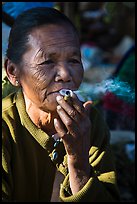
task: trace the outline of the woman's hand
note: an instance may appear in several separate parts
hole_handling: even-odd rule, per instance
[[[71,99],[71,104],[64,100],[65,99],[61,96],[57,96],[57,101],[59,105],[57,107],[57,112],[59,116],[59,118],[54,120],[54,125],[57,132],[57,133],[62,140],[64,144],[68,157],[68,167],[70,175],[70,183],[73,194],[80,190],[87,181],[89,177],[90,168],[88,155],[89,153],[90,144],[90,140],[91,122],[89,118],[89,111],[91,107],[92,102],[90,101],[87,102],[83,105],[81,101],[79,101],[79,100],[75,94],[74,93]]]

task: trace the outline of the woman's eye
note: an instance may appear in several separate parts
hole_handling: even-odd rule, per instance
[[[52,60],[47,60],[43,62],[39,65],[44,65],[44,64],[48,65],[54,63]]]
[[[73,64],[77,63],[80,63],[80,61],[76,59],[70,59],[69,62],[71,63],[75,63]]]

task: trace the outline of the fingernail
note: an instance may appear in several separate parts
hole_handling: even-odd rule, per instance
[[[63,97],[59,95],[56,97],[56,99],[57,101],[61,100]]]
[[[57,120],[58,119],[54,118],[54,124],[57,124]]]
[[[59,104],[57,107],[58,110],[61,110],[61,106]]]

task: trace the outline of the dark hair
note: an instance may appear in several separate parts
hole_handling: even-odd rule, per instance
[[[11,29],[9,37],[8,48],[6,54],[6,55],[13,63],[17,64],[20,62],[21,62],[22,55],[24,54],[27,49],[28,35],[32,30],[34,28],[44,25],[52,24],[63,25],[67,25],[71,26],[75,33],[78,34],[76,28],[69,18],[59,11],[53,8],[43,7],[39,7],[31,9],[30,9],[22,13],[17,17],[13,26]]]

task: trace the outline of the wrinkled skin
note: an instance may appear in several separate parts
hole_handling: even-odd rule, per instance
[[[73,194],[79,191],[86,183],[89,177],[90,166],[88,161],[89,141],[91,125],[88,115],[88,112],[90,108],[91,102],[87,102],[83,105],[78,99],[75,93],[72,98],[72,104],[67,103],[61,96],[60,98],[59,90],[63,88],[74,90],[78,90],[83,78],[83,67],[81,61],[79,41],[77,35],[73,32],[71,28],[66,26],[49,25],[47,26],[43,26],[33,30],[28,37],[28,49],[22,58],[22,62],[20,64],[18,75],[17,75],[24,94],[26,105],[26,109],[30,117],[35,124],[50,134],[57,134],[63,141],[68,157],[68,167],[70,175],[70,183]],[[40,123],[36,122],[40,120]]]
[[[78,89],[83,77],[83,68],[81,62],[79,46],[78,40],[73,32],[68,29],[64,30],[62,27],[50,25],[48,28],[44,26],[34,30],[29,36],[29,50],[24,54],[22,63],[23,69],[22,73],[20,75],[20,81],[24,91],[28,98],[32,101],[41,109],[45,111],[49,110],[50,111],[55,111],[57,103],[56,102],[56,96],[58,95],[58,91],[63,88],[68,88],[74,90]]]

